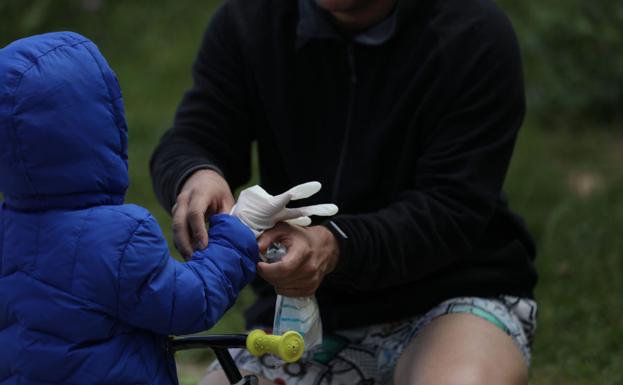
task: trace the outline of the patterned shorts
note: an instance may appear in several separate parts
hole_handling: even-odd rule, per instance
[[[258,358],[252,356],[244,349],[231,349],[230,351],[240,370],[256,374],[278,384],[293,385],[355,385],[391,384],[394,369],[402,352],[424,327],[439,316],[455,313],[469,313],[491,322],[509,335],[521,352],[528,366],[531,358],[530,348],[536,325],[537,304],[530,299],[507,296],[493,298],[463,297],[448,299],[422,315],[397,322],[341,331],[323,337],[323,343],[305,354],[304,360],[291,364],[279,364],[271,355]],[[208,369],[208,373],[221,368],[216,360]]]

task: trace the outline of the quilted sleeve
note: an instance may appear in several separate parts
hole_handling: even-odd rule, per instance
[[[259,253],[254,235],[238,219],[228,215],[214,215],[210,220],[209,245],[205,250],[195,252],[191,261],[187,263],[178,262],[169,255],[167,244],[155,219],[150,215],[138,225],[127,246],[120,264],[119,277],[120,283],[118,317],[126,323],[161,334],[188,334],[210,329],[235,301],[241,289],[254,278]]]
[[[1,274],[3,267],[3,261],[4,257],[3,252],[4,248],[3,244],[4,240],[4,203],[0,201],[0,274]]]

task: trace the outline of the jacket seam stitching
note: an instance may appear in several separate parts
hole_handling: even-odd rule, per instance
[[[72,280],[72,284],[70,289],[71,293],[74,293],[74,287],[76,280],[74,276],[75,269],[78,256],[78,251],[80,247],[81,243],[82,236],[84,235],[86,226],[86,222],[92,213],[92,209],[89,209],[84,217],[81,222],[81,226],[78,231],[75,250],[74,251],[71,273]]]
[[[38,65],[40,59],[46,56],[52,52],[64,47],[74,47],[88,41],[87,39],[72,43],[65,43],[54,47],[36,57],[31,63],[29,67],[24,70],[20,75],[14,88],[11,97],[11,104],[10,121],[15,140],[19,150],[22,147],[15,123],[16,96],[19,89],[25,76],[30,70]],[[22,150],[16,152],[30,186],[37,197],[39,195],[28,171],[27,170],[25,161],[22,155]]]
[[[47,197],[52,198],[56,197],[75,196],[87,195],[100,194],[113,196],[114,195],[123,195],[122,193],[114,192],[110,191],[94,190],[92,191],[77,192],[71,193],[72,192],[66,193],[62,193],[42,194],[39,196],[43,197]],[[11,199],[18,201],[23,201],[28,200],[31,198],[18,195],[11,195]]]
[[[110,105],[115,119],[115,126],[117,127],[119,136],[119,150],[118,154],[123,160],[123,142],[122,135],[123,135],[121,126],[119,123],[120,119],[120,113],[115,106],[115,101],[119,98],[114,98],[111,90],[110,85],[107,81],[102,68],[95,55],[91,51],[85,43],[85,48],[99,69],[100,75],[106,87],[109,98]]]
[[[120,316],[121,298],[120,300],[121,292],[121,283],[122,279],[121,274],[121,268],[123,264],[127,249],[141,226],[145,223],[146,218],[144,218],[139,220],[137,225],[134,230],[133,230],[124,247],[121,254],[121,258],[119,260],[117,275],[118,279],[117,280],[117,307],[116,318],[121,320]]]
[[[2,276],[2,274],[4,263],[4,253],[5,235],[6,231],[5,230],[5,223],[6,207],[3,202],[1,203],[0,204],[0,233],[1,237],[0,242],[0,276]]]
[[[41,277],[35,275],[22,269],[17,269],[6,276],[19,273],[24,275],[37,282],[41,284],[59,291],[69,295],[74,299],[78,299],[93,304],[101,306],[107,310],[106,314],[111,314],[107,311],[111,309],[105,304],[97,301],[97,300],[71,292],[61,287],[46,280]]]
[[[171,331],[172,329],[175,316],[176,300],[177,275],[177,265],[174,265],[173,284],[172,302],[171,309],[171,315],[169,319],[168,331]],[[168,253],[169,252],[165,251],[165,258],[168,258]]]

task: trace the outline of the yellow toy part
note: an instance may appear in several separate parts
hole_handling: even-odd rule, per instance
[[[289,331],[280,336],[266,334],[263,330],[256,329],[250,332],[246,340],[246,347],[251,354],[258,357],[270,353],[277,356],[287,363],[295,362],[300,359],[304,351],[304,338],[297,332],[293,331]]]

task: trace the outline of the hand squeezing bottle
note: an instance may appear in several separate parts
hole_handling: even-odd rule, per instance
[[[242,191],[231,213],[241,219],[258,237],[265,231],[282,221],[301,226],[308,226],[311,222],[310,215],[328,216],[335,215],[339,209],[333,204],[321,204],[310,206],[294,208],[285,207],[290,201],[306,198],[318,192],[322,185],[318,182],[308,182],[294,187],[282,194],[276,196],[272,196],[259,186],[253,186]],[[314,296],[295,298],[278,295],[277,299],[273,329],[273,334],[280,335],[291,330],[299,332],[304,338],[306,347],[310,348],[322,342],[322,327],[318,305]],[[273,243],[263,256],[266,262],[272,263],[278,261],[287,254],[287,249],[283,244]]]
[[[273,325],[273,333],[280,336],[288,331],[295,331],[303,336],[307,350],[322,343],[322,326],[319,307],[315,296],[301,297],[289,297],[277,295]],[[279,243],[274,243],[268,247],[264,255],[266,262],[271,263],[280,261],[282,257],[287,254],[287,248],[283,245]]]

